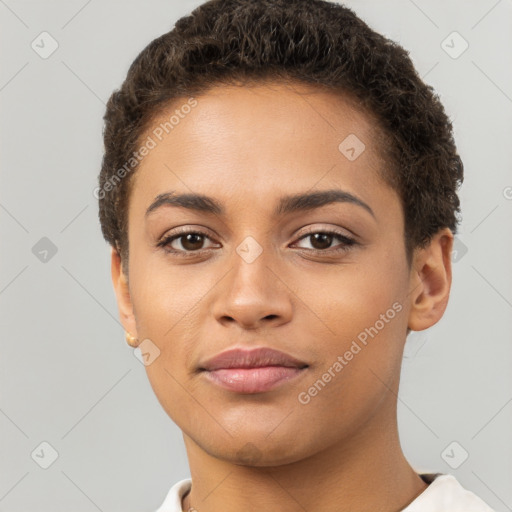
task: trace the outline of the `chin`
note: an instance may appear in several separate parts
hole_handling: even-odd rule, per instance
[[[259,443],[252,440],[232,442],[222,450],[218,445],[213,449],[206,450],[213,456],[230,463],[242,466],[259,467],[272,467],[295,463],[307,457],[312,454],[299,450],[297,444],[292,441],[289,445],[283,444],[280,439],[268,440]],[[286,436],[287,439],[294,439],[294,436]]]

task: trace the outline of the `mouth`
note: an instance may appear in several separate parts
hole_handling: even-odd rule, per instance
[[[269,391],[285,383],[298,377],[305,372],[308,366],[302,367],[270,366],[259,366],[261,367],[243,368],[225,368],[213,370],[204,370],[204,375],[210,382],[230,391],[247,394],[259,393]]]
[[[223,352],[201,364],[199,370],[209,382],[231,391],[241,393],[259,393],[271,390],[304,374],[309,365],[286,353],[267,347],[260,347],[251,350],[236,348]]]

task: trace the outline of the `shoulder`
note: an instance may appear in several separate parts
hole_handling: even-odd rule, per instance
[[[183,496],[190,490],[191,486],[191,478],[187,478],[181,480],[177,482],[171,487],[166,496],[163,502],[160,506],[155,512],[182,512],[181,504]]]
[[[472,492],[464,488],[452,474],[434,473],[420,475],[430,485],[416,499],[405,508],[402,512],[494,512],[482,499]]]

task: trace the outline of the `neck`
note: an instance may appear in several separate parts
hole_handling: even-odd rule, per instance
[[[403,509],[428,487],[408,463],[402,452],[398,436],[396,406],[388,408],[388,414],[378,413],[353,435],[348,435],[310,456],[292,463],[254,466],[236,464],[232,461],[212,456],[185,434],[184,438],[191,472],[192,488],[182,501],[183,510],[187,512],[191,507],[200,512],[229,512],[243,510],[279,510],[283,512],[295,512],[300,509],[321,512],[375,511],[396,512]]]

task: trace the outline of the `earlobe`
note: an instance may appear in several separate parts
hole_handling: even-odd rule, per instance
[[[137,338],[137,332],[136,325],[127,277],[123,271],[121,258],[119,253],[115,248],[111,247],[111,275],[118,306],[120,320],[126,332]]]
[[[434,235],[430,243],[427,247],[419,249],[415,252],[411,271],[409,296],[410,300],[410,308],[408,326],[412,331],[419,331],[429,328],[441,319],[446,309],[448,303],[452,279],[451,256],[453,244],[453,234],[449,228],[444,228]]]

